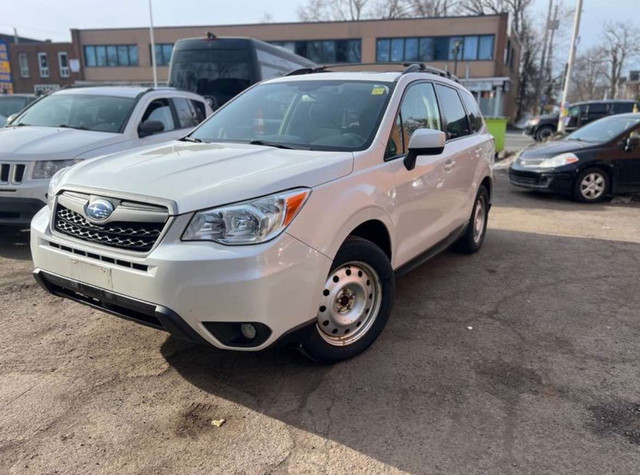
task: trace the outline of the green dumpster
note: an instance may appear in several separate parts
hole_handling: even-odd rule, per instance
[[[495,138],[496,153],[500,152],[504,150],[505,144],[506,128],[508,120],[506,117],[486,117],[485,120],[489,133]]]

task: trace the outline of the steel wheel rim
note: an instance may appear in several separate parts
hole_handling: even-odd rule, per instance
[[[583,178],[580,184],[580,191],[583,196],[584,197],[591,200],[599,198],[604,193],[606,181],[603,175],[596,172],[586,174]]]
[[[319,335],[328,343],[334,346],[347,346],[361,339],[372,327],[380,311],[382,298],[382,285],[377,272],[369,265],[360,261],[351,261],[340,266],[331,272],[323,288],[320,305],[317,316],[317,326]]]
[[[545,128],[541,130],[539,134],[542,140],[544,140],[548,138],[552,135],[553,131],[547,128]]]
[[[482,236],[485,226],[486,212],[484,200],[481,198],[479,198],[476,203],[473,222],[473,238],[474,242],[478,243]]]

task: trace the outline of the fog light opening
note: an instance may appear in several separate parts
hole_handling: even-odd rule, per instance
[[[246,324],[241,324],[240,329],[242,334],[245,338],[249,340],[253,340],[256,336],[257,335],[257,331],[255,327],[251,324],[244,323]]]

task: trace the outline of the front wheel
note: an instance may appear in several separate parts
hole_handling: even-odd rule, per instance
[[[577,200],[585,202],[598,202],[604,199],[608,192],[610,187],[609,178],[606,172],[598,168],[591,168],[581,172],[575,182],[573,195]]]
[[[356,237],[350,237],[339,250],[320,295],[317,319],[314,327],[301,343],[303,351],[311,358],[322,363],[333,363],[350,358],[364,351],[375,341],[382,331],[389,317],[392,307],[395,281],[393,271],[388,257],[378,246],[367,240]]]

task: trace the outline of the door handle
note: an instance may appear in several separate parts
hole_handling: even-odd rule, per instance
[[[452,160],[448,160],[444,165],[444,169],[445,171],[449,171],[454,167],[456,162]]]

